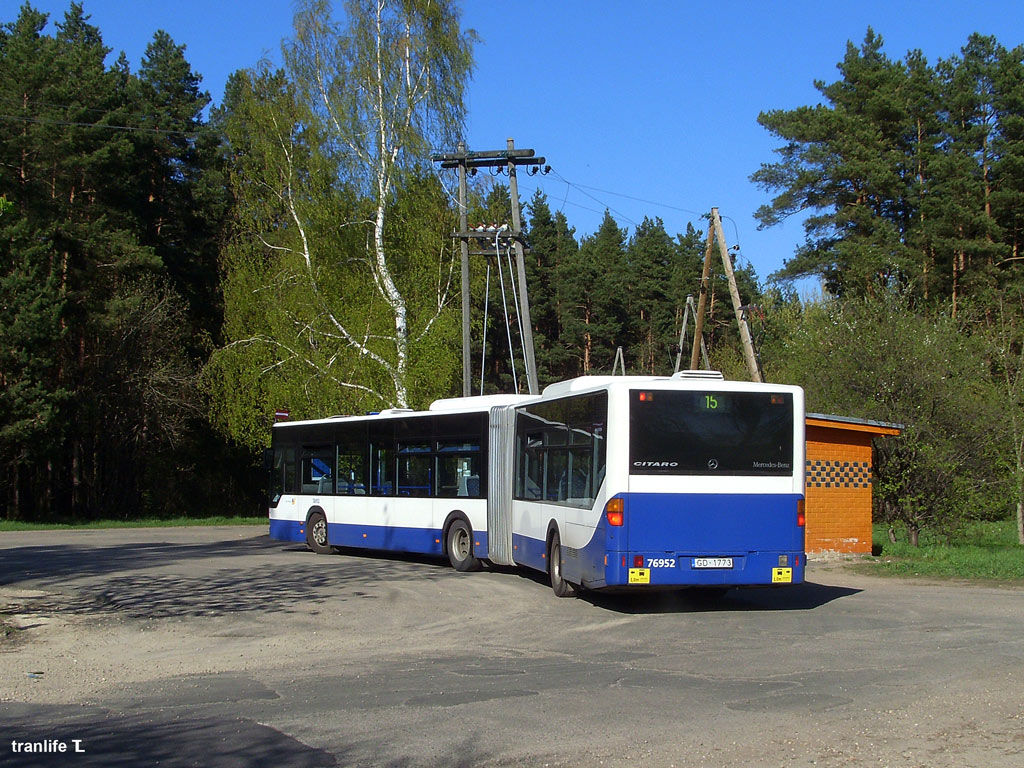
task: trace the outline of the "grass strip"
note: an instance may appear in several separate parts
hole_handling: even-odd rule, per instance
[[[875,573],[939,579],[959,579],[1010,582],[1024,582],[1024,547],[1017,543],[1015,521],[1004,521],[971,523],[958,536],[945,539],[932,535],[921,535],[919,546],[914,547],[907,543],[905,533],[897,530],[897,544],[891,543],[888,538],[888,526],[874,525],[875,552],[879,554],[865,561],[865,568]]]

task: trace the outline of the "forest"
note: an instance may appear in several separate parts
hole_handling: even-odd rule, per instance
[[[259,514],[265,484],[259,458],[278,408],[298,418],[425,405],[461,392],[460,278],[454,179],[439,175],[429,155],[460,140],[474,43],[453,4],[412,0],[394,7],[350,0],[340,22],[328,1],[300,2],[279,69],[264,63],[233,73],[215,106],[178,43],[156,30],[137,71],[110,50],[78,2],[54,26],[28,2],[0,28],[0,308],[0,518],[41,521],[216,514]],[[834,82],[817,82],[820,104],[762,112],[758,121],[778,142],[777,154],[750,172],[768,201],[756,214],[761,227],[804,216],[806,240],[778,273],[763,278],[737,263],[737,277],[766,379],[805,387],[809,410],[901,423],[904,435],[876,443],[875,517],[916,537],[922,529],[955,538],[970,521],[1021,518],[1024,485],[1024,49],[972,34],[957,56],[930,63],[917,51],[893,59],[870,28],[861,43],[847,45]],[[628,232],[608,212],[596,233],[579,237],[566,217],[539,192],[523,203],[532,322],[540,384],[611,369],[621,347],[628,373],[667,374],[674,368],[686,299],[699,285],[708,221],[704,218],[673,234],[653,215]],[[498,256],[488,285],[483,262],[472,274],[474,391],[506,392],[525,387],[514,322],[507,331],[496,299]],[[721,265],[712,277],[706,338],[713,367],[734,379],[746,376]],[[471,182],[469,224],[510,221],[509,187],[486,175]],[[801,299],[791,281],[811,277],[821,280],[820,296]],[[490,311],[486,350],[481,349],[485,299]]]

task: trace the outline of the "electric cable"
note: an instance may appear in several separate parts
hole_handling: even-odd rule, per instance
[[[501,265],[500,251],[497,251],[497,235],[495,239],[496,245],[496,260],[498,268],[499,280],[501,288],[503,311],[505,318],[506,329],[508,338],[509,350],[514,389],[516,394],[519,393],[513,348],[511,334],[511,325],[509,321],[506,296],[504,282]]]
[[[480,395],[484,395],[484,381],[486,366],[486,347],[487,327],[489,298],[490,268],[490,263],[488,260],[487,265],[485,285],[485,294],[483,318],[483,332],[481,356]]]
[[[0,114],[0,119],[10,121],[17,121],[35,124],[71,127],[96,128],[134,132],[158,134],[175,135],[194,138],[200,135],[196,132],[191,132],[150,128],[92,123],[73,121],[51,120],[21,116]]]
[[[513,275],[511,248],[509,244],[506,248],[510,278],[515,306],[515,314],[520,335],[522,349],[524,362],[524,370],[528,371],[529,369],[524,340],[525,334],[523,323],[523,319],[519,309],[519,300],[516,287],[516,281]]]

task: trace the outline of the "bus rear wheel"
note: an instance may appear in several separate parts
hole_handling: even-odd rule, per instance
[[[314,512],[309,518],[306,525],[306,542],[308,547],[314,552],[318,554],[329,554],[333,551],[328,541],[327,521],[325,515],[320,512]]]
[[[473,555],[473,542],[472,531],[468,523],[461,519],[455,519],[449,527],[446,539],[446,549],[452,567],[457,571],[463,572],[479,570],[481,566],[479,559]]]
[[[575,593],[575,588],[563,578],[562,573],[560,538],[557,530],[552,533],[548,551],[548,567],[550,583],[554,593],[557,597],[572,597]]]

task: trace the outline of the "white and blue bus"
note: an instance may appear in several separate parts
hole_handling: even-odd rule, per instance
[[[669,377],[589,376],[549,385],[540,396],[497,395],[435,401],[428,411],[390,410],[377,414],[275,424],[272,437],[270,535],[279,540],[305,542],[316,553],[328,553],[340,546],[446,556],[459,571],[476,570],[482,562],[529,567],[548,574],[555,593],[564,597],[578,588],[726,587],[801,583],[804,575],[804,399],[800,387],[727,381],[715,372],[687,371]]]

